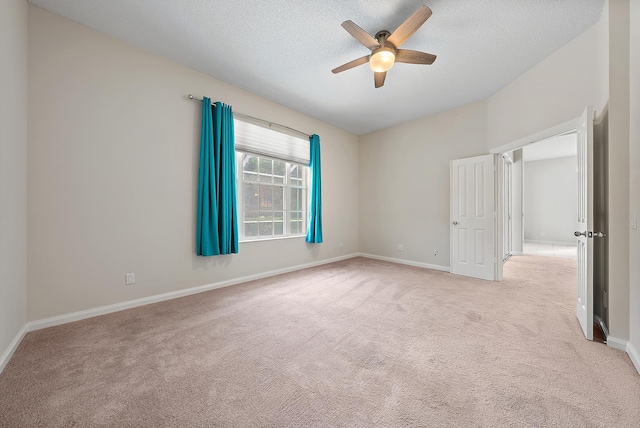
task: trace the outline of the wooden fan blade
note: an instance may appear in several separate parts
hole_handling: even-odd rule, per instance
[[[342,27],[346,30],[356,39],[363,45],[371,50],[378,48],[380,45],[375,39],[364,30],[360,27],[350,20],[342,22]]]
[[[428,7],[423,5],[411,16],[405,21],[388,37],[387,41],[394,45],[397,48],[401,46],[432,14],[432,10]]]
[[[338,67],[332,70],[333,73],[336,74],[363,64],[368,63],[369,59],[369,55],[367,55],[360,58],[353,60]]]
[[[383,87],[387,72],[386,71],[384,72],[375,72],[374,75],[374,80],[375,88],[378,88]]]
[[[429,65],[433,63],[436,59],[436,55],[418,51],[402,49],[398,49],[396,53],[395,62],[417,64],[425,64]]]

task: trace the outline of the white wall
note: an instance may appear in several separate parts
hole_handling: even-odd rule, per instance
[[[630,76],[634,76],[630,80],[630,138],[629,142],[630,160],[630,199],[630,212],[640,216],[640,82],[638,78],[640,74],[640,1],[631,1],[630,8]],[[629,254],[630,262],[630,342],[636,352],[640,352],[640,230],[630,230],[630,250]]]
[[[630,270],[629,247],[629,197],[630,193],[629,166],[629,86],[630,82],[629,67],[629,0],[610,0],[609,5],[609,105],[608,165],[608,184],[607,188],[609,204],[608,219],[608,254],[609,264],[607,281],[609,286],[609,330],[611,335],[619,339],[628,340],[630,323],[629,312],[629,274]]]
[[[437,266],[449,267],[449,162],[454,159],[484,154],[486,145],[486,104],[482,101],[360,137],[360,252]],[[403,251],[397,251],[397,244],[403,245]],[[434,255],[434,249],[438,249],[438,256]]]
[[[25,0],[5,0],[0,3],[0,372],[9,355],[11,344],[25,325],[27,304],[26,245],[27,138],[27,8]]]
[[[34,6],[29,6],[29,132],[28,221],[29,293],[28,316],[29,321],[289,267],[329,259],[358,252],[358,137],[175,63],[143,51]],[[208,96],[232,105],[234,110],[320,135],[322,148],[324,244],[310,245],[301,238],[240,244],[239,255],[204,258],[195,256],[195,217],[201,105],[184,98],[189,93]],[[124,276],[128,272],[136,273],[136,285],[124,286]]]
[[[524,162],[524,229],[526,241],[563,243],[569,245],[575,245],[576,241],[573,233],[577,228],[576,214],[577,200],[577,160],[575,156]]]
[[[527,71],[488,99],[487,134],[488,149],[497,148],[579,117],[589,103],[601,115],[607,104],[606,77],[602,75],[601,62],[607,62],[607,53],[601,41],[608,31],[608,24],[605,18],[576,38]]]

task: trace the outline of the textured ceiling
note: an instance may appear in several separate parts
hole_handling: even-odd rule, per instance
[[[417,0],[326,0],[322,1],[278,0],[30,0],[31,3],[245,89],[356,134],[360,135],[486,98],[597,22],[603,6],[603,0]],[[372,35],[383,28],[392,31],[423,4],[430,6],[434,15],[401,47],[436,54],[438,58],[432,66],[397,64],[389,71],[383,88],[374,89],[372,72],[367,64],[335,75],[329,70],[370,52],[340,27],[343,21],[350,19]]]

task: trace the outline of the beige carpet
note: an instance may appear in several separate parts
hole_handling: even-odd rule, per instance
[[[531,256],[513,257],[505,267],[505,282],[495,283],[458,277],[445,273],[359,258],[29,333],[0,377],[0,427],[95,427],[372,427],[640,427],[640,377],[625,353],[584,339],[574,313],[575,260]]]

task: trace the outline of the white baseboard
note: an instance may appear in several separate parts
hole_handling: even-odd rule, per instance
[[[640,355],[631,342],[628,342],[626,351],[635,367],[638,372],[639,374],[640,372]]]
[[[11,358],[17,349],[27,332],[27,325],[24,325],[14,338],[7,348],[0,357],[0,374],[9,362]]]
[[[627,349],[628,341],[614,337],[609,335],[608,337],[607,335],[607,345],[612,348],[624,351],[628,350]]]
[[[361,258],[362,257],[390,262],[418,267],[431,269],[449,272],[451,269],[447,266],[435,265],[407,260],[388,257],[364,253],[360,253]]]
[[[519,251],[512,251],[511,254],[513,256],[520,256],[524,255],[524,253]]]
[[[219,282],[151,296],[143,298],[99,307],[29,322],[26,327],[26,331],[33,331],[80,320],[133,308],[150,304],[182,297],[212,290],[255,280],[326,264],[348,259],[358,257],[358,253],[347,255],[329,259],[322,260],[256,274]]]
[[[620,350],[625,351],[631,360],[638,373],[640,373],[640,355],[631,342],[613,337],[611,336],[607,336],[607,345],[613,348]]]

